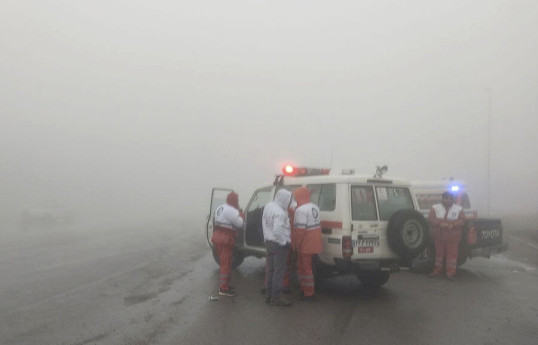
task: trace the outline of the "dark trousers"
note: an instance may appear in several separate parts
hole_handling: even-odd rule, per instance
[[[266,288],[266,297],[279,298],[282,293],[282,286],[284,275],[286,271],[287,258],[289,249],[289,244],[283,246],[275,242],[267,241],[265,243],[267,253],[266,260],[266,270],[265,274]]]

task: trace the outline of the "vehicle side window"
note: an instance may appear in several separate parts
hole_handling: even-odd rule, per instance
[[[377,220],[377,214],[373,190],[372,186],[351,186],[351,198],[352,216],[352,220],[365,221],[373,221]]]
[[[321,185],[317,184],[315,185],[307,185],[307,188],[310,190],[311,194],[311,202],[314,203],[319,206],[319,200],[321,192]]]
[[[433,205],[441,202],[441,193],[419,193],[421,194],[416,194],[416,198],[418,203],[419,209],[424,210],[430,210],[430,209]]]
[[[260,190],[256,191],[252,198],[247,211],[248,212],[258,209],[262,208],[268,203],[271,201],[271,189],[262,189],[264,190]]]
[[[383,220],[388,221],[393,214],[398,211],[404,209],[414,209],[413,203],[409,189],[405,188],[389,187],[376,187],[376,191],[379,205],[380,219]]]
[[[311,192],[311,201],[319,206],[320,211],[334,211],[336,203],[336,188],[335,184],[324,184],[322,185],[308,185],[307,187]]]
[[[424,210],[429,210],[433,205],[441,202],[441,193],[417,193],[416,197],[419,207],[419,209]],[[467,193],[463,192],[463,193],[455,195],[456,196],[455,203],[461,206],[465,209],[471,209],[469,197]]]

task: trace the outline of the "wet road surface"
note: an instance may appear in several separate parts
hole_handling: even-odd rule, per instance
[[[379,289],[368,290],[353,276],[326,279],[316,302],[303,302],[296,299],[297,286],[288,297],[294,304],[289,308],[268,306],[260,292],[263,282],[264,259],[249,258],[233,273],[232,284],[238,289],[238,296],[233,298],[223,297],[212,301],[207,297],[216,295],[219,270],[205,244],[202,230],[184,229],[179,225],[156,225],[110,231],[74,232],[60,231],[47,234],[26,233],[2,241],[0,247],[0,344],[64,344],[68,345],[111,344],[353,344],[362,343],[395,344],[535,344],[538,337],[538,276],[532,241],[519,234],[509,234],[510,252],[490,259],[473,259],[461,268],[456,281],[433,279],[407,271],[393,274],[386,285]]]

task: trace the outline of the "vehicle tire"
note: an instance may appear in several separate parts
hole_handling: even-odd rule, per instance
[[[357,276],[360,282],[364,285],[368,287],[379,287],[385,284],[388,280],[390,276],[390,272],[379,271],[375,271],[373,272],[361,272],[357,273]]]
[[[319,259],[318,255],[314,255],[312,261],[312,269],[314,277],[315,285],[316,287],[321,285],[324,280],[332,275],[333,270],[330,266],[325,264]]]
[[[237,250],[233,250],[232,263],[232,269],[234,269],[238,267],[244,260],[245,256],[245,254]],[[214,260],[220,267],[220,260],[218,256],[217,252],[214,246],[211,248]]]
[[[463,242],[460,242],[459,248],[458,250],[457,267],[459,267],[463,265],[467,260],[469,255],[469,251],[468,249]]]
[[[429,227],[423,215],[417,211],[413,210],[399,210],[389,219],[387,230],[387,238],[390,248],[399,255],[404,258],[413,258],[422,253],[429,242]]]
[[[432,272],[434,268],[435,262],[435,256],[436,252],[433,242],[430,242],[423,253],[416,257],[410,260],[410,271],[417,273],[426,274]],[[460,244],[458,252],[457,267],[461,266],[467,261],[469,254],[468,250],[464,246],[463,244]]]
[[[416,257],[410,260],[410,270],[413,272],[423,274],[427,274],[432,272],[434,268],[435,260],[435,248],[433,242],[430,241],[424,251]]]

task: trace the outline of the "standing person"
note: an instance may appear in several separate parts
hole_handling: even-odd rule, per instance
[[[226,203],[218,207],[215,211],[215,222],[214,231],[211,240],[214,244],[219,258],[220,266],[220,278],[219,295],[232,297],[236,296],[236,292],[229,284],[231,277],[231,264],[235,240],[239,230],[243,227],[244,215],[238,204],[238,195],[232,191],[227,195]]]
[[[290,239],[291,237],[290,249],[287,256],[286,269],[285,274],[283,280],[283,284],[282,288],[284,293],[290,293],[290,288],[291,280],[295,271],[296,261],[296,254],[294,246],[295,243],[294,238],[294,231],[293,227],[294,221],[294,216],[295,210],[297,206],[296,202],[292,200],[288,209],[288,214],[290,226]]]
[[[281,188],[276,194],[273,202],[268,203],[264,209],[262,219],[263,234],[267,253],[266,260],[266,301],[272,305],[277,306],[291,306],[291,303],[282,297],[282,285],[286,267],[287,257],[290,245],[290,227],[288,213],[287,209],[291,201],[291,192]]]
[[[428,221],[430,223],[436,252],[435,261],[435,267],[433,272],[428,276],[432,278],[439,276],[443,269],[443,262],[446,258],[446,275],[449,280],[454,280],[457,268],[457,262],[459,243],[461,239],[462,230],[465,220],[465,215],[461,206],[454,204],[454,196],[449,192],[444,192],[441,199],[441,203],[433,205],[429,212]]]
[[[294,196],[298,206],[295,212],[294,217],[295,244],[297,255],[298,272],[301,290],[301,296],[303,300],[310,301],[314,300],[315,296],[314,278],[312,268],[312,260],[314,256],[322,251],[322,242],[319,212],[318,206],[310,202],[310,191],[305,187],[300,187],[294,191]]]

